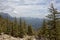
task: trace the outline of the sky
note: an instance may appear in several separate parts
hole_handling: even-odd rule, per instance
[[[48,8],[49,8],[51,3],[53,2],[54,6],[59,10],[60,10],[60,0],[0,0],[0,12],[8,13],[9,14],[14,17],[30,17],[39,18],[43,18],[49,13]]]

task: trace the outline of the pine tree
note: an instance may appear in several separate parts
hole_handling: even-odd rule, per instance
[[[48,39],[49,35],[49,27],[47,25],[46,21],[44,19],[42,27],[39,29],[38,34],[39,40],[41,37],[46,38]],[[45,40],[46,40],[46,39],[45,38]]]
[[[9,16],[7,16],[6,23],[7,23],[6,26],[6,32],[5,33],[10,35],[10,31],[9,22]]]
[[[31,25],[28,25],[28,30],[27,34],[30,36],[34,35],[34,33],[33,29]]]
[[[0,16],[0,35],[2,30],[1,29],[2,29],[1,26],[1,14]]]
[[[21,26],[23,26],[25,35],[27,35],[27,25],[25,21],[23,21],[23,25]]]
[[[58,11],[54,8],[53,4],[51,4],[51,8],[48,10],[52,13],[47,16],[48,17],[50,22],[49,21],[50,28],[51,26],[50,31],[50,40],[58,40],[57,37],[58,36],[57,33],[57,27],[59,27],[55,25],[57,25],[57,21],[56,14],[58,14]]]
[[[13,28],[12,29],[14,30],[12,30],[15,37],[19,36],[18,35],[18,25],[16,17],[15,16],[14,25],[13,23]]]
[[[57,40],[60,40],[60,19],[58,22],[57,20],[56,29],[56,33],[57,35],[56,36]]]
[[[22,38],[24,37],[25,33],[24,27],[23,24],[22,19],[20,17],[20,22],[19,33],[19,37]]]
[[[13,36],[14,35],[13,30],[14,32],[13,26],[14,28],[13,23],[12,21],[11,26],[11,35]]]

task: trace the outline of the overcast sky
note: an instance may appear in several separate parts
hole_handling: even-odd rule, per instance
[[[3,12],[8,13],[12,16],[21,17],[30,17],[39,18],[43,18],[49,13],[48,10],[49,7],[51,2],[53,2],[55,7],[59,10],[60,10],[59,6],[60,8],[60,0],[52,0],[54,1],[50,0],[0,0],[0,12]]]

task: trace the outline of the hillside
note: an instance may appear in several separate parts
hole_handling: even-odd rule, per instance
[[[36,29],[37,29],[42,26],[43,20],[45,19],[39,18],[41,19],[37,18],[26,17],[22,17],[22,20],[25,20],[27,24],[31,24],[35,30]]]
[[[32,25],[34,29],[38,28],[42,26],[42,23],[44,19],[40,18],[41,19],[37,18],[27,17],[20,17],[22,18],[21,19],[26,21],[26,24],[31,24]],[[6,19],[8,15],[9,19],[9,20],[14,21],[15,17],[13,17],[7,13],[5,13],[1,12],[0,15],[4,18]],[[20,18],[18,18],[17,17],[18,23]]]

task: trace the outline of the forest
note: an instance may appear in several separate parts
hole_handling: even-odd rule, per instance
[[[4,19],[0,14],[0,36],[1,34],[2,33],[13,36],[14,37],[25,38],[23,37],[29,36],[33,36],[37,39],[35,40],[40,40],[42,38],[45,40],[60,40],[60,19],[59,15],[60,17],[60,12],[55,8],[54,7],[52,3],[51,6],[49,9],[50,14],[49,14],[45,17],[47,18],[43,20],[43,23],[41,27],[36,30],[33,29],[31,24],[29,25],[28,26],[24,20],[23,22],[21,18],[19,19],[19,23],[17,22],[17,18],[15,17],[14,21],[9,20],[9,17],[8,17]],[[32,39],[27,39],[30,40]]]

